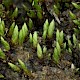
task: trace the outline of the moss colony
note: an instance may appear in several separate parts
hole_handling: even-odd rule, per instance
[[[77,0],[0,0],[0,79],[3,80],[80,80],[80,4],[79,0],[75,1]]]

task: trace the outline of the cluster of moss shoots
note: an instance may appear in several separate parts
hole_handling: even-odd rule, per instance
[[[31,18],[29,18],[28,26],[27,28],[27,23],[26,25],[25,21],[21,29],[19,30],[18,26],[17,26],[14,21],[6,33],[6,29],[5,26],[6,26],[3,20],[2,21],[0,17],[0,41],[2,45],[4,48],[5,49],[0,48],[0,58],[5,61],[6,61],[7,57],[5,54],[6,50],[7,52],[9,51],[11,47],[10,48],[10,43],[14,45],[12,46],[20,45],[18,46],[23,46],[23,42],[25,42],[25,39],[28,38],[31,45],[32,46],[37,50],[36,53],[35,53],[40,60],[46,57],[44,56],[49,54],[46,54],[48,50],[46,46],[46,45],[45,41],[46,43],[47,38],[49,40],[53,40],[53,35],[56,35],[56,39],[52,42],[55,42],[52,44],[54,44],[52,57],[52,61],[56,63],[57,64],[59,63],[61,55],[64,52],[62,51],[67,51],[68,53],[72,53],[72,48],[76,48],[80,49],[80,44],[78,39],[77,38],[78,33],[79,35],[80,29],[80,19],[79,21],[75,14],[70,11],[69,10],[69,15],[75,25],[77,25],[79,29],[75,28],[74,29],[74,33],[72,37],[73,39],[73,44],[71,41],[69,35],[67,35],[67,40],[68,44],[65,42],[64,41],[64,35],[65,35],[63,31],[64,30],[60,31],[57,28],[56,30],[54,18],[49,24],[49,22],[47,18],[45,22],[44,21],[42,36],[43,41],[45,44],[43,47],[40,44],[39,40],[38,39],[39,37],[38,32],[40,31],[34,31],[33,35],[31,32],[30,34],[30,31],[33,27],[34,26],[33,22]],[[31,77],[32,76],[32,72],[30,71],[22,60],[18,59],[18,62],[20,66],[14,64],[10,62],[8,62],[8,64],[14,71],[21,72],[19,71],[23,70],[25,74]],[[40,4],[39,6],[37,1],[39,0],[34,0],[33,4],[32,4],[37,11],[38,9],[37,15],[39,19],[42,19],[42,10]],[[34,12],[30,11],[29,12],[27,8],[24,4],[23,6],[28,13],[27,13],[30,17],[34,17],[35,16]],[[17,18],[18,12],[18,8],[15,8],[15,9],[11,16],[13,20],[16,16]],[[79,5],[76,3],[72,2],[72,4],[75,8],[80,10],[80,5]],[[10,39],[10,41],[5,40],[5,35],[7,34]],[[55,13],[58,13],[59,11],[57,7],[58,6],[54,6],[55,10]],[[1,73],[0,76],[1,77],[3,78],[4,77]],[[67,45],[68,45],[68,50],[67,48],[66,44]],[[31,0],[30,0],[31,2],[33,1]]]

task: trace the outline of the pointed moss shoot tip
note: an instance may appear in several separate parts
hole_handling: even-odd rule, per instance
[[[76,9],[80,9],[80,5],[76,4],[78,3],[72,2],[72,4]]]
[[[34,25],[32,20],[33,19],[29,18],[28,27],[29,25],[29,30],[31,30],[32,29]]]
[[[61,52],[61,50],[60,46],[58,42],[56,42],[56,47],[58,54],[59,56]]]
[[[36,30],[33,35],[33,47],[37,48],[35,47],[37,47],[38,39],[38,35]]]
[[[28,28],[25,22],[22,27],[23,34],[24,38],[27,36],[29,31],[28,32]]]
[[[71,19],[76,19],[76,15],[74,14],[70,11],[69,10],[69,15]]]
[[[21,45],[22,47],[24,39],[23,32],[21,29],[19,32],[19,45]]]
[[[13,32],[12,37],[12,44],[17,44],[18,38],[18,33],[19,35],[18,30],[18,26],[16,25]]]
[[[64,39],[64,35],[63,31],[60,32],[60,36],[61,40],[60,38],[60,44],[62,44]]]
[[[44,40],[46,39],[48,30],[49,24],[48,20],[47,18],[43,26],[43,35],[42,36]]]
[[[72,21],[77,25],[80,26],[80,20],[76,20],[78,19]]]
[[[20,65],[21,69],[23,69],[23,71],[24,71],[26,75],[31,76],[32,76],[32,74],[30,70],[28,69],[24,63],[24,62],[21,61],[23,60],[18,59],[18,61]]]
[[[12,19],[16,18],[18,15],[18,8],[16,7],[14,11],[14,13],[13,11],[11,18],[12,16]]]
[[[58,65],[59,61],[59,57],[58,52],[56,48],[54,48],[53,58],[56,64],[57,63]]]
[[[3,30],[5,30],[5,24],[3,20],[2,19],[1,23],[3,27]]]
[[[31,32],[29,35],[29,39],[30,43],[33,43],[33,38]]]
[[[48,31],[48,38],[52,38],[53,37],[54,27],[55,29],[55,24],[54,20],[52,20],[49,26]]]
[[[43,57],[42,49],[39,43],[37,45],[37,55],[39,59],[42,59]]]
[[[11,68],[12,69],[15,71],[20,72],[20,68],[12,63],[8,62],[8,64]]]
[[[72,45],[71,41],[69,36],[67,36],[68,40],[68,46],[71,47]]]
[[[15,23],[14,21],[10,27],[8,35],[11,37],[13,33],[15,25]]]
[[[40,20],[41,19],[43,18],[42,13],[43,12],[37,11],[37,16]]]
[[[47,35],[47,31],[45,31],[47,30],[43,31],[43,36],[42,36],[44,40],[46,39]]]
[[[47,50],[47,47],[45,45],[43,48],[43,54],[46,54]]]
[[[64,36],[64,34],[62,30],[60,33],[58,29],[57,28],[56,35],[56,41],[58,41],[60,45],[63,44]]]
[[[10,46],[8,42],[6,40],[5,41],[3,37],[1,37],[1,42],[7,52],[8,51],[10,50]]]
[[[0,36],[4,36],[4,27],[2,23],[0,23]]]
[[[21,30],[19,32],[19,45],[23,45],[23,43],[25,39],[28,34],[28,29],[26,23],[24,23]]]
[[[56,35],[56,41],[58,41],[59,43],[60,37],[60,33],[58,29],[57,28]]]
[[[48,30],[49,24],[49,23],[47,18],[43,26],[43,31]]]
[[[71,48],[68,48],[68,52],[71,53],[72,53],[72,52]]]
[[[4,78],[4,77],[0,72],[0,79]]]
[[[6,55],[5,54],[1,49],[0,47],[0,58],[5,60],[6,59]]]
[[[74,33],[73,36],[73,40],[74,46],[75,48],[78,42],[77,38],[76,37]]]

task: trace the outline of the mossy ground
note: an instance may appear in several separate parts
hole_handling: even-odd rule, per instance
[[[4,75],[4,79],[0,79],[1,80],[80,80],[80,71],[76,72],[76,69],[79,68],[80,68],[80,50],[76,49],[73,49],[71,54],[65,51],[61,54],[61,58],[60,59],[59,64],[55,64],[55,63],[52,59],[52,55],[51,57],[45,56],[43,60],[38,59],[36,51],[36,49],[30,44],[29,39],[28,37],[27,37],[23,45],[23,47],[16,45],[17,46],[12,46],[10,42],[11,47],[10,51],[4,53],[7,55],[7,60],[6,62],[0,59],[0,73]],[[73,36],[71,35],[75,32],[74,31],[73,29],[77,27],[72,21],[70,18],[70,16],[68,14],[69,10],[70,10],[80,18],[80,11],[75,9],[71,4],[71,1],[69,0],[61,3],[61,11],[59,15],[59,19],[61,23],[59,24],[56,20],[54,14],[53,16],[51,12],[48,11],[52,9],[52,6],[47,7],[49,0],[45,0],[42,5],[43,9],[43,14],[44,12],[43,19],[41,19],[41,20],[37,18],[32,18],[34,25],[33,29],[30,32],[32,33],[37,30],[38,31],[39,39],[38,39],[42,47],[44,43],[46,45],[48,49],[47,54],[50,53],[51,55],[53,54],[53,50],[54,44],[53,44],[56,39],[55,37],[56,29],[63,30],[63,32],[65,33],[64,37],[66,41],[66,35]],[[30,16],[27,16],[25,11],[21,6],[21,4],[25,2],[30,6],[28,2],[24,0],[20,2],[18,1],[20,0],[15,0],[18,2],[13,3],[13,6],[8,9],[14,9],[15,6],[19,7],[19,13],[18,17],[13,20],[8,16],[7,15],[8,12],[4,9],[5,16],[1,16],[2,20],[6,21],[5,22],[5,25],[6,29],[9,29],[9,25],[10,26],[14,20],[19,27],[20,30],[24,22],[28,23],[29,17]],[[50,40],[51,39],[47,39],[45,43],[44,42],[42,38],[43,25],[46,19],[49,19],[49,23],[52,19],[55,19],[56,24],[53,38]],[[15,72],[8,66],[7,62],[11,62],[17,65],[18,65],[18,63],[17,59],[21,59],[32,72],[32,73],[34,77],[35,78],[31,78],[25,75],[23,71],[19,72],[21,73]],[[5,38],[9,43],[10,41],[10,37],[9,39],[7,35],[6,34]],[[73,71],[71,68],[72,62],[74,64],[75,68]],[[80,40],[80,36],[78,34],[78,40]],[[66,2],[68,5],[69,6],[65,6]],[[2,45],[0,45],[1,49],[2,47]],[[76,0],[72,0],[75,1],[76,3]],[[53,0],[52,3],[54,4]],[[79,0],[78,1],[79,3]],[[72,41],[72,38],[71,39]]]

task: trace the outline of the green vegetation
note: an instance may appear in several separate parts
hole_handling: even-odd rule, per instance
[[[15,71],[19,72],[20,70],[20,68],[12,63],[8,62],[8,65]]]
[[[0,58],[5,60],[6,59],[6,55],[5,54],[1,49],[0,47]]]
[[[0,73],[0,78],[4,78],[5,77],[1,74]]]
[[[10,50],[10,46],[8,42],[3,39],[5,38],[1,37],[1,42],[7,52],[8,51]]]
[[[77,17],[76,13],[70,10],[67,12],[69,13],[68,16],[71,21],[69,22],[72,22],[67,24],[72,24],[71,28],[70,28],[73,32],[72,34],[71,32],[69,36],[69,32],[67,32],[66,28],[64,29],[60,27],[62,27],[61,24],[58,24],[59,18],[58,18],[61,12],[61,7],[59,8],[60,5],[59,4],[58,0],[54,2],[57,4],[53,4],[52,10],[53,8],[55,15],[52,16],[51,19],[48,19],[48,16],[46,17],[45,18],[46,14],[47,14],[42,6],[44,1],[40,0],[29,0],[30,7],[28,6],[24,3],[22,5],[22,9],[26,12],[23,12],[26,17],[20,17],[22,22],[21,24],[18,19],[20,14],[22,13],[18,10],[20,10],[17,6],[15,7],[11,4],[14,2],[11,0],[3,0],[2,3],[3,4],[0,4],[1,9],[0,10],[0,17],[1,15],[0,22],[0,56],[0,60],[4,63],[8,64],[10,68],[14,71],[18,72],[19,73],[23,71],[24,75],[26,75],[30,77],[32,77],[32,73],[30,69],[25,65],[28,63],[24,63],[24,61],[18,58],[18,61],[12,60],[12,56],[10,54],[10,59],[8,58],[9,56],[5,54],[8,53],[13,54],[9,51],[15,49],[17,47],[23,47],[23,49],[25,49],[24,46],[26,46],[28,42],[30,48],[33,50],[34,54],[30,54],[28,55],[32,58],[34,58],[35,55],[36,60],[42,61],[45,62],[45,60],[48,61],[52,61],[52,63],[59,64],[60,60],[61,60],[61,56],[62,56],[67,53],[71,55],[72,58],[74,48],[77,52],[79,50],[80,52],[80,36],[79,38],[80,32],[80,18]],[[80,10],[80,5],[77,3],[76,2],[72,2],[72,8],[73,6],[76,10]],[[5,77],[1,74],[0,73],[0,78],[4,78]],[[6,9],[5,13],[3,13],[3,7]],[[14,50],[15,55],[16,54],[16,50]],[[13,6],[13,7],[10,8],[10,6]],[[38,23],[39,25],[39,26],[37,25]],[[5,59],[5,63],[4,61]],[[12,8],[12,11],[11,9]],[[58,16],[55,16],[56,15]],[[69,31],[69,28],[68,29]]]
[[[27,68],[24,62],[22,62],[19,58],[18,61],[20,65],[21,69],[24,69],[22,70],[26,73],[25,74],[31,77],[32,75],[31,71]]]

